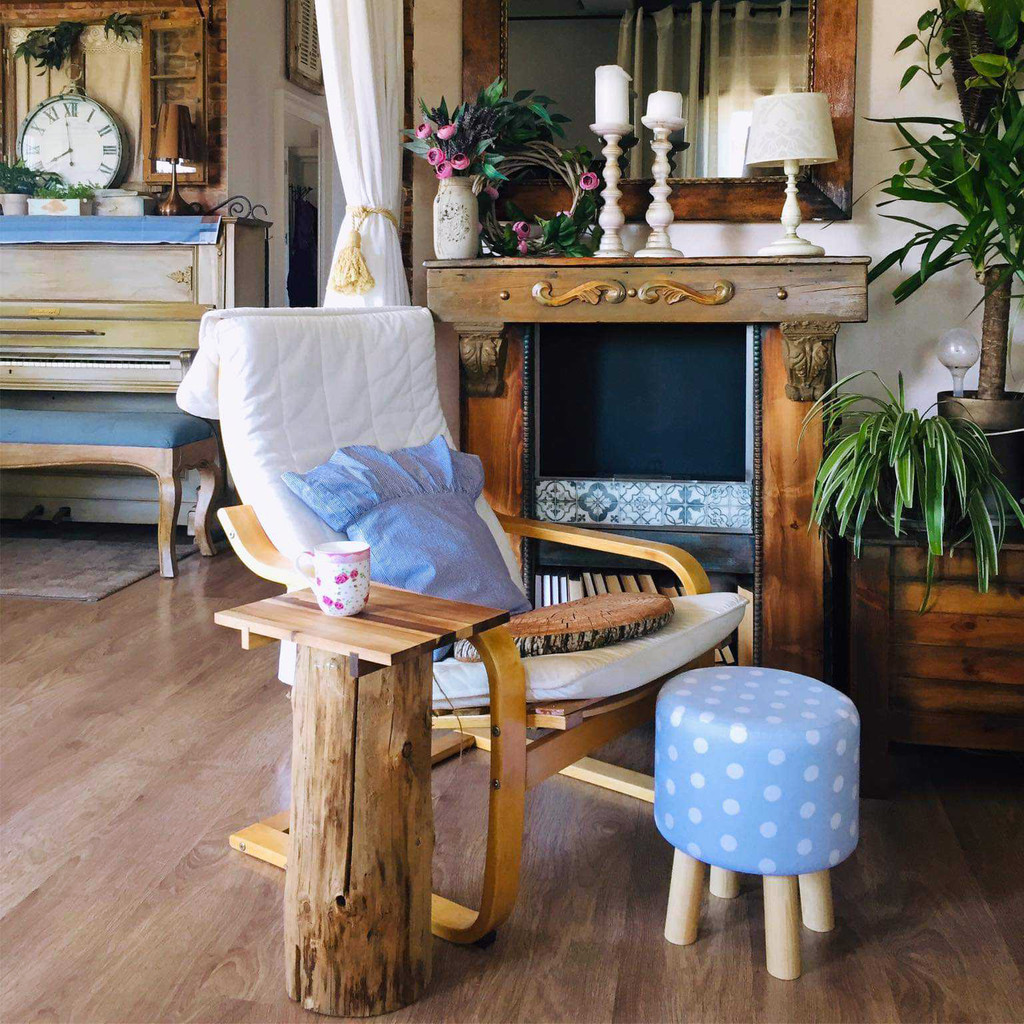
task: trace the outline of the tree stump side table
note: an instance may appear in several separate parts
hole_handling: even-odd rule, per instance
[[[336,1016],[365,1016],[390,1012],[412,1003],[423,994],[431,974],[431,862],[434,842],[430,785],[431,755],[430,720],[433,650],[504,624],[509,618],[505,611],[446,601],[372,583],[366,609],[356,617],[332,618],[320,612],[310,591],[296,592],[216,613],[214,622],[241,631],[244,649],[274,640],[290,640],[299,645],[293,700],[292,795],[285,894],[285,970],[288,995],[307,1009]]]

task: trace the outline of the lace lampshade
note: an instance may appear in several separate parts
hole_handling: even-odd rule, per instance
[[[794,162],[800,165],[823,164],[837,160],[837,151],[827,96],[823,93],[805,92],[761,97],[753,102],[751,127],[747,147],[746,163],[750,166],[774,166]]]
[[[782,238],[758,251],[761,256],[823,256],[825,249],[800,237],[797,233],[801,220],[798,198],[797,174],[801,165],[829,163],[838,159],[827,95],[820,93],[790,93],[763,97],[755,100],[752,110],[752,122],[747,145],[746,164],[753,167],[782,165],[787,178],[781,221],[786,233]]]

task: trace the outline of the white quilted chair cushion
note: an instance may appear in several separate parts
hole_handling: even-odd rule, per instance
[[[674,598],[675,616],[663,629],[651,635],[594,650],[524,658],[527,699],[533,701],[590,699],[610,696],[642,685],[683,666],[727,638],[737,627],[743,617],[746,600],[733,593],[714,593]],[[464,663],[450,659],[435,664],[433,698],[435,708],[441,710],[480,706],[488,703],[488,686],[485,668],[481,663]]]
[[[199,351],[177,394],[178,406],[196,415],[220,420],[229,469],[241,499],[252,506],[271,541],[289,558],[338,536],[286,487],[280,477],[287,471],[304,473],[327,460],[339,446],[367,443],[388,450],[425,443],[442,433],[451,441],[437,392],[433,321],[429,310],[415,307],[382,307],[369,309],[239,309],[208,312],[201,323]],[[712,594],[678,599],[676,617],[658,634],[599,650],[526,659],[528,700],[600,697],[631,689],[688,662],[730,635],[741,619],[745,602],[733,594]],[[483,665],[448,661],[435,664],[435,697],[440,707],[486,704],[488,690]],[[492,511],[482,497],[476,506],[500,546],[512,579],[522,588],[512,548]],[[282,644],[281,677],[289,683],[294,670],[294,645]]]

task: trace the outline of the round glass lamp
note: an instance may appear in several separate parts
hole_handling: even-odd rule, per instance
[[[980,345],[974,335],[966,328],[953,328],[943,333],[940,337],[936,350],[937,358],[951,373],[953,380],[953,396],[961,399],[964,394],[964,380],[966,373],[980,357]]]

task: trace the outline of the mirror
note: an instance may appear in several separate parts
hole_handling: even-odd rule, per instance
[[[776,172],[744,167],[744,156],[752,103],[759,96],[809,88],[809,0],[517,0],[507,0],[507,74],[510,92],[528,88],[555,100],[559,111],[572,119],[566,126],[566,147],[583,144],[596,154],[601,143],[588,129],[594,118],[594,67],[604,64],[619,64],[633,76],[633,123],[637,140],[623,159],[626,180],[651,177],[650,131],[641,124],[648,94],[658,89],[682,93],[686,127],[672,152],[673,179],[753,178]]]

